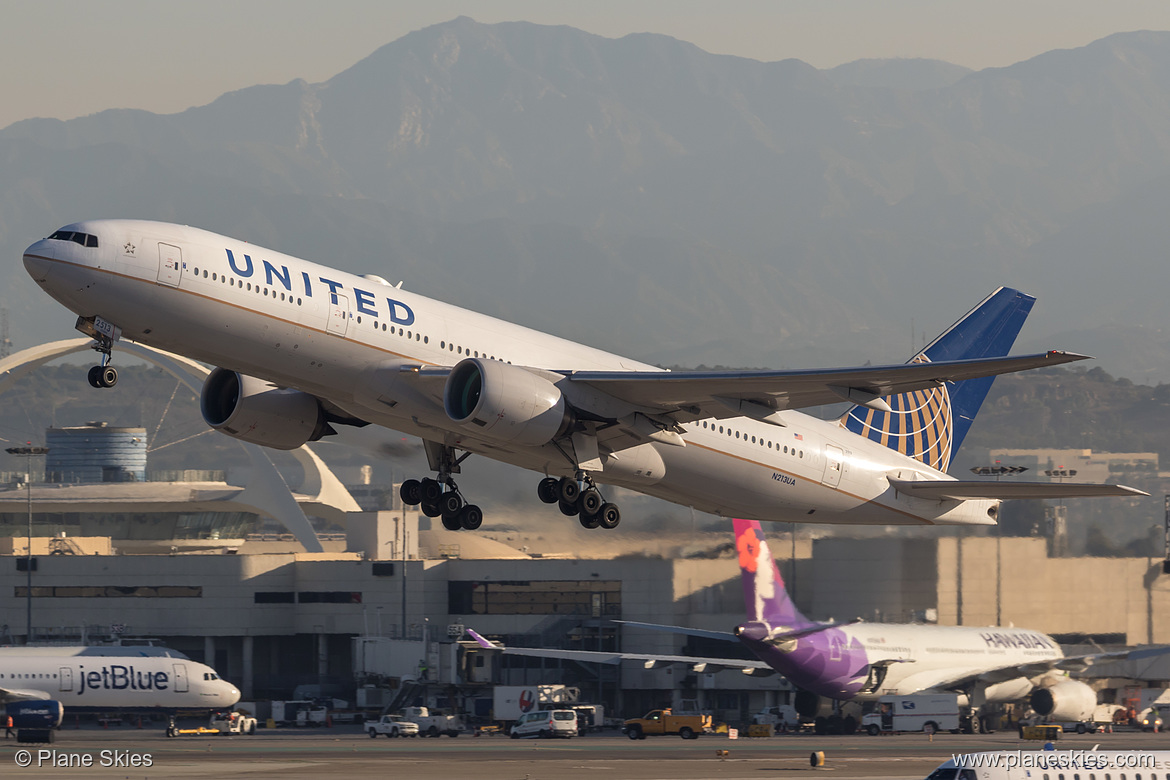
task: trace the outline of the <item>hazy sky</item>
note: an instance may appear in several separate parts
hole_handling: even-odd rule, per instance
[[[866,57],[922,57],[942,59],[976,69],[1011,64],[1051,49],[1079,47],[1111,33],[1141,29],[1170,30],[1170,4],[1163,0],[825,0],[590,0],[571,2],[560,0],[408,0],[198,0],[0,0],[0,127],[34,116],[70,118],[110,108],[140,108],[167,114],[209,102],[225,92],[260,83],[286,83],[299,77],[314,83],[326,80],[380,47],[414,30],[464,15],[486,23],[514,20],[567,25],[612,38],[635,32],[657,32],[688,41],[708,51],[768,61],[794,57],[823,68]]]

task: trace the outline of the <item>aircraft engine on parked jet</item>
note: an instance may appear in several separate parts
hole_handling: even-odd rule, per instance
[[[1037,714],[1060,721],[1082,721],[1090,718],[1097,704],[1096,694],[1092,688],[1084,683],[1066,678],[1035,689],[1030,696],[1030,705]]]

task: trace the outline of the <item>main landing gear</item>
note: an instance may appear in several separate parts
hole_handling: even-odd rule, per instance
[[[621,517],[617,505],[605,501],[600,492],[589,477],[579,474],[577,479],[567,477],[559,479],[548,476],[538,484],[538,496],[544,503],[557,504],[561,512],[567,516],[578,516],[582,526],[588,529],[602,528],[611,529],[618,527]]]
[[[95,338],[95,343],[90,347],[102,355],[100,364],[90,368],[88,374],[88,381],[93,388],[110,388],[116,385],[118,378],[118,370],[112,366],[112,350],[113,340],[99,333]]]
[[[400,495],[405,505],[420,505],[421,511],[428,517],[440,517],[443,527],[449,530],[476,530],[481,526],[483,519],[482,510],[476,505],[467,503],[453,480],[448,477],[445,481],[426,478],[419,480],[409,479],[400,484]]]
[[[434,454],[437,462],[437,479],[407,480],[400,485],[400,496],[404,504],[411,506],[420,505],[423,513],[429,517],[440,517],[444,528],[448,530],[477,530],[483,522],[483,511],[476,505],[467,503],[450,475],[459,472],[459,465],[470,453],[457,458],[452,447],[436,446]]]

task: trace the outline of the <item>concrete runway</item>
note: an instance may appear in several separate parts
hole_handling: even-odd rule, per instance
[[[0,746],[0,776],[50,778],[225,778],[309,780],[335,773],[338,778],[472,778],[479,780],[697,780],[704,778],[750,779],[825,776],[838,780],[922,779],[953,753],[1011,749],[1039,750],[1041,743],[1020,741],[1013,732],[990,735],[936,735],[932,744],[924,735],[828,737],[793,735],[732,741],[723,736],[705,736],[691,742],[668,736],[635,741],[619,736],[589,736],[562,741],[514,740],[504,737],[417,739],[372,739],[352,726],[325,730],[265,729],[252,736],[167,738],[157,729],[62,729],[53,746],[17,745],[11,740]],[[1062,749],[1158,749],[1170,749],[1170,736],[1163,734],[1118,733],[1097,735],[1068,735],[1057,744]],[[825,767],[812,769],[809,758],[814,751],[824,751]],[[22,750],[30,751],[33,766],[21,767]],[[729,750],[728,758],[718,757],[717,750]]]

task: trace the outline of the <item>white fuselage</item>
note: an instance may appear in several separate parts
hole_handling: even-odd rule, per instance
[[[572,476],[574,467],[554,445],[520,446],[477,435],[448,418],[441,400],[396,383],[399,366],[452,366],[469,355],[547,370],[656,370],[652,366],[430,299],[371,278],[357,276],[198,229],[147,221],[99,220],[72,226],[99,238],[97,249],[58,239],[38,242],[25,251],[25,264],[33,278],[56,299],[83,318],[97,316],[120,327],[125,338],[313,394],[365,421],[551,475]],[[782,413],[786,428],[744,418],[686,422],[683,447],[651,442],[623,452],[594,476],[598,482],[623,486],[713,514],[772,521],[874,524],[994,524],[995,500],[924,500],[894,492],[886,479],[947,479],[944,474],[832,423],[788,410]],[[647,479],[635,466],[644,458],[663,465]],[[564,383],[566,397],[591,391]]]
[[[217,709],[233,706],[240,698],[239,690],[206,665],[182,657],[126,655],[82,655],[68,648],[2,648],[0,652],[0,688],[8,699],[51,699],[59,701],[66,710],[116,709],[121,710],[157,710]]]
[[[1012,628],[883,624],[861,624],[847,626],[842,629],[850,638],[850,646],[855,642],[864,649],[870,664],[893,660],[882,682],[875,690],[855,697],[862,700],[875,699],[883,695],[903,695],[928,690],[946,690],[954,680],[977,678],[984,673],[1011,668],[1020,668],[1064,657],[1057,642],[1041,632]],[[1040,678],[1057,673],[1046,671],[1032,676],[1022,675],[975,686],[979,702],[1012,701],[1028,694]]]

